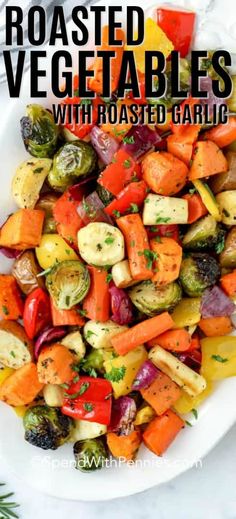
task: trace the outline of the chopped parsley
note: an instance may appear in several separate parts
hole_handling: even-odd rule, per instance
[[[92,403],[87,402],[83,404],[84,409],[88,412],[91,412],[93,410],[93,406]]]
[[[127,136],[123,138],[123,142],[127,144],[134,144],[135,142],[135,140],[133,136],[127,137],[129,136]]]
[[[190,427],[194,426],[190,423],[190,422],[186,420],[185,423],[187,425]]]
[[[9,315],[9,311],[7,307],[8,306],[2,305],[2,311],[4,315]]]
[[[225,238],[223,235],[217,244],[216,244],[215,248],[215,252],[218,254],[219,254],[224,250],[225,244]]]
[[[16,356],[14,351],[10,351],[10,354],[14,359]]]
[[[112,236],[108,236],[105,240],[105,243],[108,245],[114,244],[113,243],[115,240],[116,239]]]
[[[107,273],[106,282],[109,283],[110,283],[111,280],[112,282],[112,275],[110,272],[108,275]]]
[[[98,335],[96,333],[91,330],[88,330],[86,334],[86,339],[90,338],[92,335]]]
[[[230,214],[224,207],[222,211],[225,216],[228,217],[230,216]]]
[[[126,366],[116,367],[113,366],[111,370],[103,376],[106,378],[106,379],[112,382],[120,382],[124,378],[126,370]]]
[[[192,195],[195,193],[196,193],[196,188],[194,187],[189,189],[189,194]]]
[[[127,160],[124,160],[123,164],[125,168],[130,168],[131,166],[131,160],[129,159],[125,159]]]
[[[143,251],[139,251],[138,254],[139,256],[144,255],[146,259],[147,263],[147,268],[150,269],[152,268],[153,261],[157,259],[158,257],[157,253],[148,249],[144,249]]]
[[[168,223],[170,221],[170,217],[163,217],[159,215],[157,215],[156,222],[157,224],[161,224]]]
[[[97,378],[97,373],[95,369],[93,368],[88,367],[85,371],[87,371],[85,372],[89,374],[88,375],[94,378]]]
[[[198,412],[194,407],[191,411],[196,420],[198,419]]]
[[[135,240],[131,240],[130,245],[130,247],[134,247],[135,245]]]
[[[229,360],[226,358],[221,357],[223,356],[217,355],[212,355],[211,358],[218,362],[223,363],[227,362]]]
[[[77,311],[77,313],[83,317],[85,317],[87,314],[87,310],[79,309],[75,310]]]
[[[89,388],[90,384],[89,382],[86,382],[82,383],[82,384],[79,391],[78,390],[79,396],[80,396],[84,394],[87,390]]]
[[[70,386],[68,386],[70,385],[66,383],[62,383],[61,385],[60,383],[60,387],[64,389],[68,390]]]
[[[116,218],[120,218],[121,214],[119,211],[115,210],[113,210],[113,214]]]
[[[43,167],[39,167],[35,169],[34,168],[33,173],[38,174],[39,174],[43,171]]]
[[[130,204],[130,209],[129,209],[131,213],[137,213],[139,212],[139,208],[137,204],[133,203]]]

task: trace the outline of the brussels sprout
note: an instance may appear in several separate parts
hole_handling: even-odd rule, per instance
[[[169,284],[163,287],[159,288],[151,281],[147,280],[137,285],[129,291],[129,296],[132,302],[140,311],[149,316],[154,316],[164,311],[171,310],[178,304],[181,299],[182,293],[181,287],[175,282]]]
[[[80,364],[83,371],[87,373],[91,376],[96,376],[97,372],[100,374],[104,374],[105,372],[103,365],[104,360],[103,355],[103,350],[101,349],[92,349],[92,350],[85,358]]]
[[[87,269],[80,261],[74,260],[68,260],[60,262],[54,266],[46,277],[46,285],[49,292],[52,297],[57,308],[62,310],[66,310],[70,309],[84,299],[89,289],[90,283],[90,277]]]
[[[96,190],[98,195],[102,202],[103,202],[104,206],[106,206],[111,203],[111,202],[114,198],[113,194],[111,193],[105,188],[98,183],[97,186]]]
[[[50,449],[54,450],[61,446],[68,440],[73,428],[73,421],[68,417],[62,414],[59,408],[54,408],[46,406],[37,405],[29,408],[24,415],[23,422],[25,430],[25,440],[33,445],[45,450]]]
[[[23,141],[28,152],[33,156],[41,158],[52,157],[55,151],[57,144],[59,132],[59,128],[55,123],[52,113],[40,105],[36,104],[31,104],[27,106],[26,111],[27,115],[21,118],[20,125],[21,123],[21,130]]]
[[[97,158],[96,153],[90,144],[81,140],[78,140],[64,144],[54,156],[53,163],[53,167],[49,173],[48,177],[48,181],[51,187],[57,191],[63,192],[69,187],[74,184],[79,177],[90,174],[94,169],[96,165],[96,160]]]
[[[44,211],[45,213],[44,225],[43,230],[43,234],[49,234],[56,233],[57,227],[56,221],[55,220],[53,216],[53,209],[55,204],[58,199],[58,195],[57,195],[53,193],[46,193],[48,194],[43,194],[38,201],[35,207],[35,209],[39,209]]]
[[[186,258],[182,261],[180,272],[180,281],[185,292],[187,294],[191,297],[196,297],[201,295],[205,289],[215,284],[220,276],[220,269],[217,261],[211,256],[207,254],[203,253],[195,253],[190,256]]]
[[[76,442],[74,446],[75,468],[84,472],[93,471],[102,468],[105,461],[108,457],[108,451],[103,440],[100,437],[95,439],[89,439]]]
[[[224,236],[225,232],[216,221],[214,217],[210,215],[207,215],[191,225],[189,229],[185,235],[183,239],[183,245],[185,249],[193,250],[199,250],[212,248],[217,246],[217,244],[221,242]]]

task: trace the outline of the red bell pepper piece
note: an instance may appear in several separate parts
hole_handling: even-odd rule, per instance
[[[151,239],[159,236],[160,237],[168,237],[173,239],[179,242],[179,230],[178,225],[174,224],[166,225],[162,224],[160,225],[156,225],[148,227],[147,228],[147,232],[149,239]]]
[[[53,211],[53,215],[55,220],[57,224],[57,232],[68,242],[74,245],[77,249],[77,234],[79,230],[83,225],[83,222],[79,215],[77,211],[78,201],[73,199],[70,193],[70,190],[68,190],[58,199],[54,206]],[[83,193],[81,188],[81,201],[83,197]]]
[[[100,378],[96,378],[85,376],[80,376],[79,380],[75,383],[72,383],[70,387],[66,392],[61,412],[75,419],[85,420],[102,424],[109,425],[111,417],[112,397],[112,387],[110,381]]]
[[[51,322],[50,298],[46,292],[42,288],[37,288],[30,293],[26,299],[24,308],[23,319],[24,327],[27,334],[30,339],[32,339],[46,326]]]
[[[135,205],[139,209],[147,195],[147,186],[143,180],[139,182],[132,182],[126,186],[108,206],[104,209],[106,213],[112,216],[115,216],[117,212],[121,214],[128,212],[137,212]]]
[[[157,9],[157,22],[166,35],[172,42],[175,50],[180,52],[181,57],[185,57],[188,53],[190,48],[193,36],[195,21],[196,16],[194,12],[178,10],[173,9],[166,7],[161,7]]]
[[[141,168],[125,150],[120,149],[114,156],[112,163],[107,166],[98,179],[98,183],[109,191],[115,196],[119,194],[122,189],[134,179],[141,179]]]

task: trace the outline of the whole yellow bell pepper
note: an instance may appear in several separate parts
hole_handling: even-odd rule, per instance
[[[193,326],[199,322],[201,318],[200,310],[201,298],[183,298],[180,302],[175,308],[171,316],[175,323],[175,328],[181,328],[189,326]]]
[[[157,50],[163,53],[165,57],[168,57],[171,52],[174,48],[173,44],[168,38],[164,32],[157,24],[153,19],[147,18],[145,23],[144,34],[144,40],[142,44],[137,46],[127,46],[126,44],[125,50],[133,51],[136,63],[137,69],[142,72],[145,72],[145,51],[155,51]]]
[[[207,382],[207,386],[205,390],[201,393],[198,395],[194,397],[192,397],[184,391],[182,389],[182,393],[180,397],[174,405],[174,409],[180,414],[187,414],[193,410],[191,409],[195,409],[198,408],[201,403],[212,393],[213,387],[211,382]]]
[[[110,358],[104,362],[104,366],[106,373],[111,372],[112,368],[125,368],[123,378],[118,382],[114,382],[110,379],[113,389],[115,398],[129,394],[131,390],[133,382],[138,371],[141,366],[148,357],[148,355],[143,345],[139,347],[123,356],[112,358],[112,353],[110,354]],[[107,352],[107,355],[111,352]]]
[[[219,380],[233,376],[236,376],[236,337],[230,336],[224,336],[220,337],[205,338],[201,340],[202,353],[202,357],[201,374],[208,380]]]

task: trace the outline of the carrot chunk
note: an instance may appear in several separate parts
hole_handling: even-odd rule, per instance
[[[146,446],[153,452],[158,456],[161,456],[168,448],[175,438],[179,432],[184,426],[184,421],[177,415],[173,411],[169,409],[166,413],[161,416],[154,418],[150,423],[145,431],[143,435],[143,439]]]
[[[180,397],[181,391],[177,384],[171,380],[168,376],[160,371],[158,371],[157,378],[153,381],[149,387],[145,389],[141,389],[141,394],[144,399],[155,411],[159,415],[161,415],[167,411]]]
[[[19,406],[26,405],[32,402],[38,394],[43,388],[43,383],[40,382],[38,377],[37,368],[34,363],[28,363],[10,375],[3,383],[0,388],[0,400],[1,400],[12,406]]]

